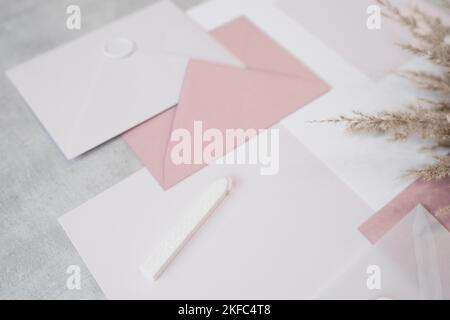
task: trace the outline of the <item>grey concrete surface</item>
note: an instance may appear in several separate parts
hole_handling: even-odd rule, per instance
[[[72,39],[76,38],[118,18],[157,1],[149,0],[0,0],[0,299],[104,299],[103,294],[85,266],[57,221],[60,216],[108,188],[142,167],[140,163],[125,143],[119,137],[74,161],[67,161],[5,75],[5,70]],[[66,7],[71,4],[80,5],[82,12],[82,30],[66,30]],[[74,264],[81,266],[81,290],[67,290],[66,285],[66,267]],[[186,9],[205,0],[174,0],[181,8]]]

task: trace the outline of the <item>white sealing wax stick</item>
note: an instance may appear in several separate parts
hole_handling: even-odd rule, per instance
[[[140,268],[143,275],[149,279],[157,280],[171,262],[192,236],[227,196],[232,187],[232,182],[231,178],[223,178],[213,183],[201,196],[193,206],[189,208],[181,220],[168,235],[166,239],[157,247],[153,253]]]

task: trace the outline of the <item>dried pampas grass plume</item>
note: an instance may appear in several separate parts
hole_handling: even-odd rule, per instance
[[[442,74],[434,74],[421,71],[405,71],[400,74],[415,83],[420,87],[437,92],[444,97],[439,101],[434,101],[421,99],[413,106],[409,106],[400,111],[385,111],[374,114],[367,114],[357,111],[350,115],[342,115],[337,118],[319,121],[317,122],[344,123],[349,131],[385,134],[395,141],[415,136],[433,143],[432,149],[439,148],[450,149],[450,27],[443,24],[440,18],[431,17],[419,8],[413,8],[410,14],[406,14],[387,0],[377,0],[385,9],[383,15],[398,22],[406,27],[417,41],[416,45],[406,44],[400,46],[416,55],[425,57],[432,62],[442,67]],[[450,168],[447,161],[437,158],[436,162],[426,167],[415,170],[411,170],[407,173],[429,180],[450,177]]]
[[[425,166],[422,168],[413,169],[408,171],[407,174],[416,176],[421,178],[427,181],[438,180],[447,177],[450,170],[450,157],[446,156],[442,156],[440,157],[435,157],[436,162],[433,164]]]
[[[438,74],[428,72],[411,70],[401,72],[400,75],[408,79],[421,88],[436,92],[441,98],[436,101],[424,100],[418,100],[416,105],[407,107],[400,111],[386,111],[375,114],[367,114],[355,111],[350,115],[342,115],[337,118],[319,121],[315,122],[344,123],[349,131],[384,134],[395,140],[406,139],[414,136],[433,143],[431,149],[440,148],[450,151],[450,26],[444,24],[439,17],[432,17],[417,7],[412,8],[407,14],[395,6],[388,0],[376,0],[384,8],[383,15],[399,23],[407,28],[415,39],[414,44],[400,44],[402,48],[419,57],[424,57],[443,70]],[[450,177],[450,157],[435,157],[435,162],[423,167],[409,170],[406,174],[415,176],[425,180],[436,180]],[[447,8],[450,8],[450,0],[441,0]],[[440,214],[450,213],[450,208],[440,210]]]

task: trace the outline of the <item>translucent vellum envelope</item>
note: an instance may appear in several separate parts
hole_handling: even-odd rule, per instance
[[[169,1],[162,1],[116,22],[31,60],[8,71],[7,74],[67,158],[72,159],[169,108],[177,103],[185,71],[190,58],[240,66],[240,62],[219,44],[194,22]]]
[[[383,297],[393,299],[450,299],[450,233],[421,205],[419,205],[388,233],[370,250],[364,255],[351,267],[334,281],[330,286],[323,290],[319,297],[329,299],[374,299]]]

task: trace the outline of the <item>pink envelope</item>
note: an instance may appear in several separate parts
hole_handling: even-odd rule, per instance
[[[358,228],[373,244],[377,242],[409,213],[420,203],[431,213],[435,215],[440,208],[450,206],[450,178],[446,178],[438,181],[430,181],[417,180],[407,188],[383,208],[375,214]],[[450,231],[450,215],[446,215],[436,218],[440,223]]]
[[[330,87],[305,66],[246,19],[240,18],[213,31],[212,35],[245,64],[246,68],[241,68],[201,61],[191,61],[188,66],[178,105],[124,134],[124,138],[163,188],[168,189],[205,166],[205,164],[177,165],[171,160],[170,153],[175,143],[170,141],[171,133],[176,129],[187,129],[194,138],[194,121],[202,121],[203,131],[212,128],[218,129],[225,135],[225,129],[262,129],[270,127],[286,116],[328,91]],[[235,148],[237,144],[233,148],[224,150],[225,154]],[[224,154],[218,154],[217,158]]]

